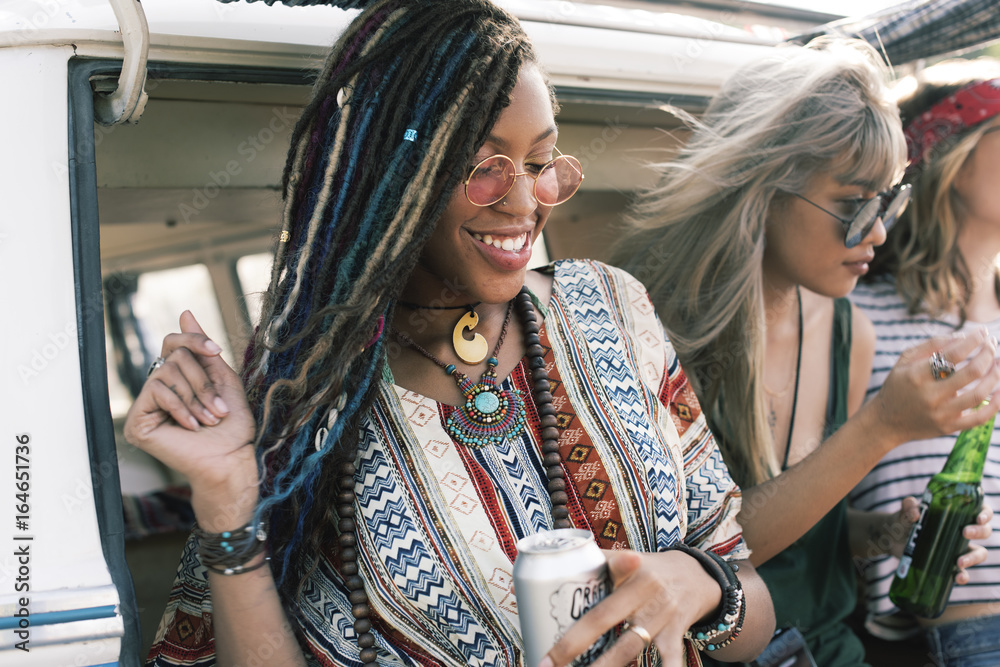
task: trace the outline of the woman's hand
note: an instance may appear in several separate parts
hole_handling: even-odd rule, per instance
[[[889,432],[888,441],[895,445],[955,432],[983,423],[1000,409],[1000,400],[976,410],[985,399],[989,399],[1000,384],[1000,364],[996,359],[996,342],[982,329],[970,335],[934,338],[907,350],[902,354],[877,395],[863,407],[862,411],[870,411],[876,423]],[[934,352],[940,353],[947,361],[960,366],[949,378],[936,379],[931,372],[930,359]]]
[[[715,615],[722,599],[721,587],[695,559],[679,551],[644,553],[629,551],[607,551],[609,572],[613,582],[613,592],[588,612],[568,630],[542,661],[541,667],[563,667],[584,652],[603,634],[625,621],[648,630],[661,656],[664,667],[682,667],[684,660],[683,636],[689,627]],[[638,633],[627,631],[594,663],[594,667],[609,667],[629,664],[646,646]],[[748,634],[763,634],[761,649],[773,630],[773,615],[769,627],[760,633],[749,629],[750,614],[744,627]],[[749,563],[741,562],[740,579],[745,582],[747,575],[759,580]],[[757,596],[751,593],[762,617],[766,616]]]
[[[991,523],[994,513],[992,508],[984,503],[975,523],[964,527],[962,536],[971,541],[967,551],[960,555],[956,562],[957,571],[955,577],[955,582],[960,585],[968,584],[970,577],[967,568],[983,563],[987,557],[987,551],[982,545],[971,543],[972,541],[988,539],[992,533]],[[892,515],[885,529],[886,533],[892,536],[890,553],[898,558],[902,556],[904,548],[913,525],[920,517],[920,504],[917,498],[909,496],[903,499],[899,511]]]
[[[239,526],[249,520],[257,501],[257,466],[254,452],[255,424],[239,377],[220,357],[221,348],[207,337],[189,310],[180,317],[181,333],[168,335],[164,340],[161,353],[164,363],[150,375],[128,413],[124,429],[126,440],[189,478],[192,488],[192,501],[199,524],[209,532],[219,532]]]
[[[970,524],[963,529],[963,536],[970,540],[969,549],[959,557],[957,564],[958,570],[955,577],[956,584],[963,585],[969,583],[971,577],[966,569],[985,562],[988,554],[986,549],[980,544],[975,544],[970,541],[981,541],[988,539],[992,533],[992,520],[994,513],[992,508],[984,502],[983,507],[974,524]]]

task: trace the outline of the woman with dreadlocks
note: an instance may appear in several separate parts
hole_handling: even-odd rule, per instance
[[[605,665],[645,664],[698,665],[698,648],[726,660],[747,659],[759,652],[774,626],[769,596],[751,566],[736,518],[741,500],[643,288],[627,274],[592,262],[566,261],[532,273],[525,266],[552,207],[573,196],[583,177],[579,162],[558,152],[553,97],[517,19],[484,0],[378,0],[356,19],[335,46],[295,131],[284,177],[286,210],[261,321],[240,381],[188,312],[181,316],[181,333],[170,335],[127,419],[126,438],[189,477],[197,523],[148,661],[155,665],[523,665],[524,661],[511,575],[519,538],[553,528],[586,528],[606,551],[614,590],[567,630],[541,665],[566,665],[611,630],[620,635],[600,659]]]
[[[1000,61],[990,58],[956,59],[937,63],[896,84],[909,161],[903,181],[913,187],[913,200],[889,235],[864,283],[851,294],[852,301],[872,320],[875,332],[875,364],[866,395],[876,397],[904,346],[958,331],[968,336],[985,325],[991,336],[1000,336],[1000,214],[996,176],[1000,166]],[[985,543],[987,559],[968,569],[969,586],[953,588],[946,610],[936,619],[915,619],[897,608],[887,594],[899,560],[887,554],[872,554],[862,572],[866,586],[867,628],[879,637],[898,639],[916,634],[920,627],[935,665],[948,666],[1000,663],[1000,533],[995,530]],[[954,434],[910,441],[886,454],[851,493],[851,503],[859,510],[880,511],[909,496],[920,497],[930,477],[941,470],[956,441]],[[982,483],[986,503],[995,507],[1000,494],[1000,430],[994,428]]]

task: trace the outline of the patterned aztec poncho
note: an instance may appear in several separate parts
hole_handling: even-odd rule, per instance
[[[519,438],[477,450],[455,444],[443,427],[453,408],[394,385],[388,375],[363,429],[356,479],[360,566],[370,596],[380,665],[518,666],[523,664],[517,607],[512,589],[512,567],[518,538],[552,527],[535,406],[528,400],[528,427]],[[561,430],[560,446],[568,484],[570,517],[576,527],[591,530],[602,549],[662,550],[680,541],[736,559],[749,556],[736,517],[740,508],[740,491],[731,479],[693,393],[642,286],[628,274],[594,262],[564,260],[547,268],[554,278],[552,300],[543,307],[542,344]],[[215,665],[210,592],[193,544],[189,541],[148,662],[153,665]],[[311,665],[360,665],[347,596],[334,558],[320,553],[318,568],[302,589],[300,630]],[[505,381],[531,396],[531,375],[523,361]],[[638,660],[641,665],[660,664],[654,647]],[[687,646],[687,665],[701,664],[696,651]]]

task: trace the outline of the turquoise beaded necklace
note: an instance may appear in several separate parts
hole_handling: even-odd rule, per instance
[[[508,306],[501,332],[492,354],[487,360],[487,368],[476,383],[463,373],[459,372],[454,364],[445,364],[404,334],[393,328],[392,332],[400,342],[414,349],[444,369],[445,373],[455,379],[465,400],[464,404],[457,407],[449,417],[445,425],[446,430],[457,441],[469,447],[480,448],[501,442],[524,427],[526,423],[524,401],[519,389],[505,389],[497,385],[498,356],[506,335],[511,316],[513,301]]]

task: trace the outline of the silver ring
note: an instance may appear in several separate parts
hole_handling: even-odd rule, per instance
[[[929,362],[932,375],[936,380],[943,380],[948,378],[955,372],[956,368],[954,364],[943,357],[939,352],[935,352],[930,357]]]
[[[165,358],[159,355],[151,364],[148,369],[147,374],[148,378],[151,374],[165,363]]]
[[[624,632],[630,631],[634,632],[643,642],[645,648],[649,648],[653,641],[652,637],[648,630],[641,626],[626,622],[624,626]]]

